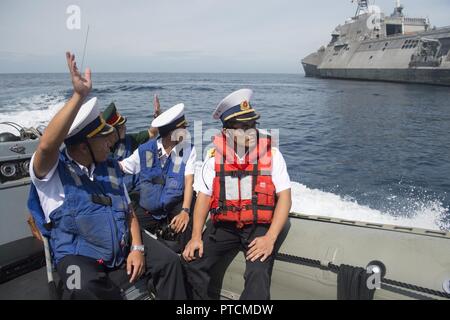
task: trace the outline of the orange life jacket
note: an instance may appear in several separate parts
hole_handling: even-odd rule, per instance
[[[272,160],[271,141],[270,136],[264,136],[259,132],[257,146],[247,154],[242,164],[239,164],[234,148],[229,146],[226,142],[226,138],[223,134],[217,135],[214,140],[215,150],[214,154],[215,160],[215,169],[216,175],[213,181],[213,190],[210,207],[211,218],[213,222],[235,222],[238,228],[241,228],[245,225],[252,224],[271,224],[276,201],[275,187],[271,178]]]

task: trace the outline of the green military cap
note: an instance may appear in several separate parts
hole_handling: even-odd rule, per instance
[[[108,124],[115,127],[122,125],[126,123],[127,119],[124,117],[118,112],[114,102],[112,102],[105,110],[103,113],[103,117]]]

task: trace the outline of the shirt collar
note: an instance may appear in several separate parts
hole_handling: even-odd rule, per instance
[[[82,171],[84,173],[90,178],[92,179],[93,178],[93,174],[95,169],[95,164],[93,163],[91,164],[90,169],[89,171],[88,168],[83,165],[79,163],[70,156],[67,150],[68,149],[65,149],[65,153],[68,159],[78,165],[78,166]]]
[[[158,151],[159,149],[161,153],[161,157],[169,157],[169,155],[167,154],[165,149],[162,143],[162,139],[160,138],[158,138],[157,141],[157,145]],[[170,153],[170,154],[175,153],[173,154],[178,154],[178,149],[179,151],[180,145],[183,143],[179,143],[173,147]]]

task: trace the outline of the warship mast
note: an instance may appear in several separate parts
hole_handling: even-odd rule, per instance
[[[360,13],[364,13],[368,12],[369,6],[368,0],[356,0],[356,1],[358,5],[355,15],[355,17],[359,15]],[[355,0],[352,0],[352,2],[355,2]]]
[[[401,4],[400,0],[396,0],[396,7],[394,9],[394,14],[393,12],[392,17],[403,17],[403,12],[404,6],[402,5]]]

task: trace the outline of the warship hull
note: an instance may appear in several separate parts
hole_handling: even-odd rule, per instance
[[[427,19],[405,17],[402,12],[403,7],[398,4],[393,15],[389,16],[372,12],[367,6],[367,1],[358,1],[360,13],[349,19],[342,25],[337,26],[332,34],[332,39],[328,45],[322,47],[302,60],[302,66],[307,77],[381,81],[428,84],[435,85],[450,86],[450,27],[431,28]],[[380,20],[378,24],[373,23]]]
[[[377,81],[392,82],[425,84],[445,86],[450,86],[450,69],[435,69],[429,68],[409,70],[410,69],[331,69],[318,69],[317,66],[304,64],[305,76],[319,78],[342,79],[356,80]]]

